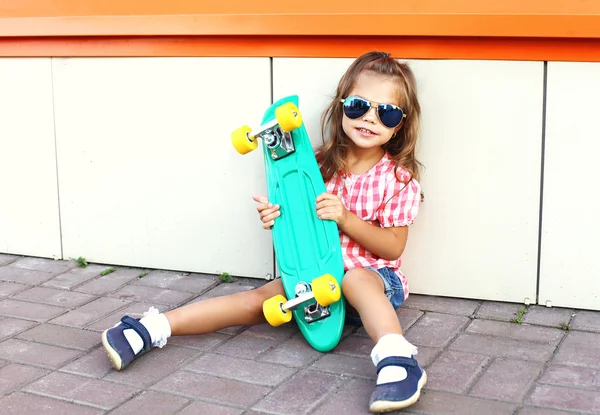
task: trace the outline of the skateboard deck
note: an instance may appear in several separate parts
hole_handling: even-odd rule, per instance
[[[333,221],[319,219],[316,214],[316,197],[326,190],[310,141],[298,109],[298,96],[286,97],[274,103],[266,110],[260,127],[255,130],[245,127],[231,136],[235,147],[242,153],[256,149],[257,143],[251,141],[261,137],[269,201],[280,206],[280,216],[276,219],[272,228],[272,234],[276,260],[286,296],[278,296],[266,301],[263,310],[268,322],[273,325],[279,325],[291,320],[290,310],[307,342],[315,349],[324,352],[333,349],[339,342],[344,326],[346,307],[341,291],[344,269],[337,224]]]

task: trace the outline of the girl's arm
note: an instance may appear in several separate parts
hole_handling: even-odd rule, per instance
[[[408,234],[408,226],[382,228],[371,224],[365,221],[346,209],[342,203],[338,196],[328,193],[323,193],[317,197],[317,216],[322,219],[335,221],[340,229],[350,238],[367,250],[380,257],[387,260],[397,260],[402,254],[406,245]]]
[[[346,219],[342,225],[338,224],[341,230],[350,238],[367,250],[381,258],[388,260],[397,260],[402,254],[406,245],[408,234],[408,226],[383,228],[369,223],[360,218],[353,213],[348,211]]]

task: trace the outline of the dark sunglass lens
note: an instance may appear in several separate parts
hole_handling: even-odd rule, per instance
[[[355,97],[351,97],[346,99],[344,103],[344,112],[348,118],[355,119],[360,117],[367,113],[370,107],[370,103],[366,100]]]
[[[393,128],[399,125],[403,118],[403,113],[401,109],[395,106],[388,104],[383,104],[378,106],[378,113],[381,121],[385,126],[389,128]]]

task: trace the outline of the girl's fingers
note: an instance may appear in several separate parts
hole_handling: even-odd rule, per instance
[[[263,226],[262,224],[263,229],[268,230],[274,225],[274,219],[280,216],[279,205],[274,205],[269,202],[267,197],[254,195],[252,197],[254,201],[258,203],[257,207]]]
[[[340,209],[327,207],[328,208],[322,208],[318,210],[317,211],[317,217],[321,219],[326,219],[335,220],[335,218],[340,216],[341,215],[341,211]]]
[[[252,197],[254,201],[255,201],[262,204],[268,204],[268,198],[265,196],[253,195]]]
[[[264,223],[272,221],[276,218],[280,216],[280,212],[278,211],[276,211],[262,217],[262,220]]]
[[[340,209],[342,204],[337,201],[333,200],[328,200],[318,203],[316,206],[317,211],[318,211],[322,209]]]
[[[277,210],[280,206],[276,205],[275,206],[268,201],[267,197],[263,196],[252,196],[253,200],[254,200],[258,203],[259,203],[256,207],[257,211],[260,212],[265,211],[263,210],[273,208],[276,206]]]
[[[278,205],[267,208],[266,208],[261,211],[259,211],[261,219],[262,218],[264,218],[275,213],[279,213],[279,207]]]
[[[268,203],[266,204],[261,204],[257,205],[257,209],[260,213],[261,212],[267,209],[272,209],[274,206],[272,204]]]
[[[331,220],[336,216],[330,213],[323,213],[318,216],[320,220]]]
[[[330,193],[324,192],[317,196],[316,201],[317,203],[326,200],[333,200],[337,198],[338,197]]]
[[[320,218],[324,218],[331,213],[331,210],[326,208],[322,208],[317,210],[317,216]]]
[[[322,193],[322,194],[318,196],[316,200],[316,204],[317,208],[325,207],[330,206],[334,206],[341,205],[341,201],[338,196],[328,193]]]
[[[317,202],[317,204],[316,205],[317,209],[323,208],[329,206],[331,206],[335,204],[334,201],[328,200],[324,200]]]

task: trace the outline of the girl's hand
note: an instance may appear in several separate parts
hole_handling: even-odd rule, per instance
[[[348,216],[348,212],[339,197],[330,193],[325,192],[319,195],[316,200],[317,215],[320,219],[327,220],[334,220],[340,227],[344,224]]]
[[[274,224],[274,219],[280,216],[279,205],[274,205],[268,202],[268,198],[263,196],[253,196],[253,200],[258,203],[257,210],[261,218],[262,224],[263,229],[269,230]]]

